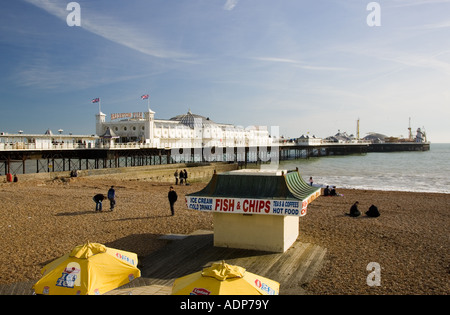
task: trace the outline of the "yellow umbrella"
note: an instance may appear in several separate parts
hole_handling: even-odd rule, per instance
[[[223,261],[222,263],[214,263],[211,267],[203,269],[203,271],[198,272],[176,279],[173,286],[172,291],[172,295],[278,295],[280,284],[277,282],[257,275],[249,272],[244,268],[227,264]]]
[[[43,277],[32,287],[37,294],[62,295],[81,295],[102,294],[114,289],[140,277],[140,271],[137,267],[137,254],[110,248],[101,244],[88,242],[85,244],[77,246],[70,253],[63,256],[46,265],[41,271]]]

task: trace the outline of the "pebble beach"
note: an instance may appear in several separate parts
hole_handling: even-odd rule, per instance
[[[69,179],[35,180],[13,183],[0,183],[0,249],[0,285],[24,281],[37,281],[40,277],[40,270],[44,265],[65,254],[75,246],[87,241],[101,243],[107,246],[137,253],[140,259],[168,243],[159,236],[167,234],[189,234],[197,230],[213,230],[212,214],[186,209],[183,195],[201,190],[207,182],[196,182],[186,186],[174,186],[178,194],[178,201],[175,206],[175,216],[171,217],[167,196],[170,184],[127,178],[97,178],[93,176]],[[307,216],[300,218],[299,240],[326,248],[327,252],[322,268],[311,281],[301,288],[309,294],[432,294],[445,295],[450,293],[450,258],[449,254],[450,194],[381,191],[344,189],[338,188],[339,197],[319,197],[309,206]],[[105,194],[111,185],[115,186],[117,201],[115,211],[109,211],[109,202],[104,201],[103,212],[95,212],[95,204],[91,198],[98,193]],[[367,267],[369,263],[376,263],[381,267],[379,286],[369,286],[367,280],[371,271]],[[380,209],[381,217],[368,219],[364,214],[372,203]],[[356,200],[363,216],[353,218],[345,215]]]

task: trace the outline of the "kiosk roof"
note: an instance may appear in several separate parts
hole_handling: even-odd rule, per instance
[[[303,180],[298,171],[292,171],[282,172],[282,175],[270,174],[266,174],[263,172],[234,172],[234,171],[217,175],[215,174],[207,186],[203,190],[187,195],[190,196],[216,197],[242,198],[265,199],[280,199],[303,200],[316,193],[320,188],[310,186]]]

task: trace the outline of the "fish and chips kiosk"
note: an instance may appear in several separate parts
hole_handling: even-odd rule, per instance
[[[315,199],[320,196],[320,188],[310,186],[303,180],[298,171],[272,171],[240,170],[214,175],[209,183],[203,190],[186,196],[187,208],[194,210],[213,213],[214,229],[214,246],[276,252],[286,252],[299,236],[299,218],[306,215],[308,205]]]

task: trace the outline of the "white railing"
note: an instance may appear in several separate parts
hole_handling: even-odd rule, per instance
[[[67,150],[90,149],[153,149],[151,148],[159,149],[186,148],[184,149],[201,148],[201,145],[192,145],[194,146],[184,145],[179,146],[177,143],[163,141],[156,143],[140,143],[136,142],[128,143],[106,143],[108,144],[90,142],[84,143],[25,143],[21,142],[11,143],[0,143],[0,151],[23,150]],[[319,142],[315,141],[311,143],[309,142],[282,141],[273,142],[273,144],[261,142],[251,142],[244,144],[233,143],[228,147],[242,147],[255,146],[259,147],[284,146],[296,146],[300,145],[305,146],[314,146],[325,145],[334,146],[370,144],[372,143],[370,141],[358,140],[354,140],[346,142],[335,142],[323,140]],[[224,148],[228,145],[212,145],[219,148]]]
[[[0,143],[0,151],[23,150],[65,150],[88,149],[131,149],[154,148],[160,148],[155,144],[149,144],[131,143],[117,144],[87,143],[27,143]]]
[[[65,149],[69,150],[80,149],[90,148],[94,146],[94,144],[90,143],[79,144],[77,143],[20,143],[0,143],[0,150],[6,151],[15,150],[60,150]]]
[[[327,140],[323,140],[317,141],[318,140],[310,141],[300,141],[284,140],[280,140],[277,142],[279,145],[286,146],[310,146],[331,145],[337,145],[335,146],[344,145],[367,145],[371,144],[371,142],[366,140],[357,140],[343,141],[335,142]]]
[[[169,143],[162,142],[164,143],[148,144],[137,143],[107,144],[102,144],[88,143],[80,144],[64,143],[52,144],[42,143],[38,144],[30,143],[32,144],[16,143],[0,143],[0,151],[5,151],[20,150],[24,151],[41,150],[67,150],[90,149],[124,149],[122,150],[131,149],[150,149],[154,148],[159,149],[172,149],[172,145]],[[201,148],[201,145],[196,145],[192,146],[184,146],[185,149],[197,148]],[[173,146],[173,148],[180,148],[177,146]],[[240,147],[239,145],[236,146]]]

